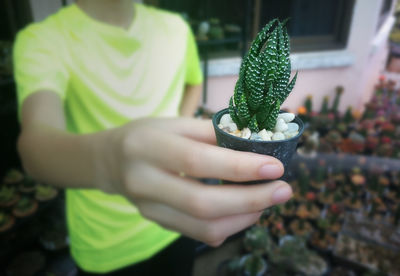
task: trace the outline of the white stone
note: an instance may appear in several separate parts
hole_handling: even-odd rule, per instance
[[[285,135],[281,132],[275,132],[273,136],[272,135],[272,140],[276,141],[279,140],[283,140],[285,139]]]
[[[261,141],[263,140],[260,135],[259,135],[256,133],[252,133],[250,137],[250,140]]]
[[[244,128],[242,131],[241,137],[245,139],[249,139],[251,135],[251,132],[249,128]]]
[[[286,123],[282,118],[278,118],[278,119],[275,126],[275,132],[285,132],[288,128],[288,127]]]
[[[296,136],[298,133],[298,131],[294,132],[285,132],[284,134],[287,140],[288,139],[289,139]]]
[[[218,124],[218,128],[223,129],[225,127],[221,124]]]
[[[268,130],[267,133],[268,136],[272,137],[274,133],[273,132]]]
[[[228,124],[234,123],[232,119],[231,118],[230,114],[225,114],[221,117],[220,122],[220,124],[224,126],[224,127],[230,125]]]
[[[284,120],[287,124],[288,123],[294,120],[295,116],[293,113],[281,113],[278,115],[278,119],[280,118]]]
[[[234,123],[230,123],[226,126],[229,130],[229,132],[234,132],[238,129],[236,124]]]
[[[299,128],[299,125],[296,123],[289,123],[287,124],[288,128],[286,132],[298,132]]]
[[[261,130],[258,134],[261,138],[262,140],[266,141],[270,141],[273,134],[271,131],[266,131],[268,130],[265,129]]]

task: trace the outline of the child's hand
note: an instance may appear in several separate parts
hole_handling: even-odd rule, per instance
[[[215,137],[211,122],[184,118],[180,119],[145,119],[135,121],[112,133],[108,142],[108,169],[107,176],[115,176],[104,184],[103,191],[123,194],[131,200],[145,217],[158,223],[163,226],[214,246],[221,244],[227,237],[255,223],[264,209],[287,200],[291,197],[292,191],[289,185],[282,181],[276,181],[261,185],[225,185],[211,186],[203,184],[193,178],[214,178],[235,181],[243,181],[279,178],[283,173],[283,166],[278,160],[272,157],[252,153],[235,151],[215,146]]]

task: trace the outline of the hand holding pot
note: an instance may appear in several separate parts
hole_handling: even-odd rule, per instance
[[[117,192],[126,196],[138,207],[143,216],[158,223],[163,226],[214,246],[221,244],[227,237],[255,223],[264,209],[287,200],[291,197],[291,188],[286,182],[278,181],[254,186],[230,185],[207,186],[192,177],[226,179],[234,182],[278,178],[283,174],[283,165],[273,157],[246,152],[240,152],[215,146],[215,136],[211,122],[192,119],[146,119],[133,122],[120,129],[114,136],[112,153],[115,166],[106,166],[113,169],[108,175],[118,175],[120,179],[114,186],[106,188],[111,192]]]

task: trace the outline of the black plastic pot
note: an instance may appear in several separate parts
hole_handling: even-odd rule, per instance
[[[213,124],[216,136],[218,146],[231,149],[240,151],[253,152],[261,154],[268,155],[272,156],[278,159],[283,163],[285,170],[285,176],[291,159],[296,150],[297,144],[304,130],[304,124],[300,118],[296,116],[293,122],[299,124],[299,131],[298,135],[289,139],[282,140],[276,141],[258,141],[246,139],[234,136],[224,131],[218,127],[221,117],[230,111],[227,109],[223,109],[215,114],[212,119]]]

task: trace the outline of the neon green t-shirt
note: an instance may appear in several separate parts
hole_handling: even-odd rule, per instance
[[[26,97],[39,90],[51,90],[58,94],[63,101],[68,131],[79,134],[95,132],[123,125],[135,118],[161,116],[177,116],[185,84],[199,84],[203,81],[194,39],[189,27],[178,15],[135,3],[133,7],[135,16],[131,26],[126,30],[96,21],[72,4],[41,22],[32,24],[18,34],[14,48],[15,79],[17,84],[18,102],[20,109]],[[68,189],[67,194],[67,217],[71,246],[71,253],[77,263],[82,269],[93,272],[108,272],[149,258],[164,248],[176,239],[179,234],[164,229],[154,223],[143,218],[135,207],[122,196],[105,194],[98,190]]]

